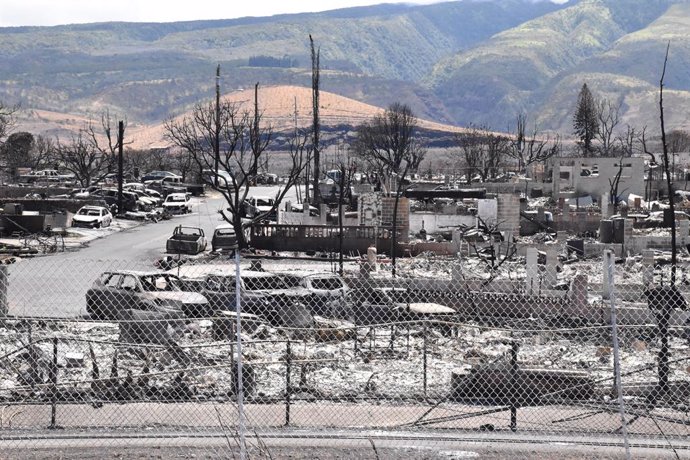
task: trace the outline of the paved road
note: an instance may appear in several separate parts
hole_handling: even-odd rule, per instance
[[[601,434],[576,435],[525,431],[514,433],[507,431],[479,432],[468,430],[434,431],[404,431],[392,429],[341,428],[338,423],[328,428],[315,428],[309,423],[304,426],[295,427],[250,429],[247,439],[249,458],[385,459],[424,459],[429,460],[473,458],[496,459],[530,458],[539,459],[580,459],[625,458],[622,436]],[[35,458],[133,458],[238,458],[238,439],[234,423],[221,408],[221,412],[209,411],[212,415],[221,419],[227,430],[219,429],[216,418],[212,427],[196,426],[190,431],[188,426],[178,429],[156,423],[144,431],[125,428],[112,430],[107,428],[87,432],[61,425],[61,430],[42,430],[45,424],[37,426],[28,438],[24,429],[6,430],[0,442],[0,449],[6,459]],[[665,439],[658,437],[633,437],[631,441],[631,458],[690,458],[690,445],[687,440],[677,438]],[[198,413],[198,405],[186,408],[185,414]],[[108,419],[112,414],[98,414],[99,420]],[[90,414],[77,412],[82,419],[88,420]],[[49,408],[43,408],[44,416],[49,416]],[[41,410],[35,407],[26,408],[30,411]]]
[[[164,255],[166,241],[177,225],[201,226],[210,238],[214,228],[222,222],[218,211],[226,206],[225,201],[219,193],[211,192],[206,197],[194,198],[192,214],[174,217],[170,220],[144,224],[91,241],[87,246],[78,250],[30,259],[25,259],[9,268],[9,282],[8,293],[10,314],[18,316],[49,317],[75,317],[85,314],[85,293],[99,275],[107,270],[123,269],[154,270],[153,263]],[[273,187],[254,187],[250,193],[257,195],[270,195],[276,191]]]

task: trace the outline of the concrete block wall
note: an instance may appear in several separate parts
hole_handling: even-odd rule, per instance
[[[510,233],[514,236],[518,236],[520,228],[520,203],[518,195],[506,194],[500,194],[498,197],[498,207],[497,214],[498,230],[504,232]]]
[[[445,215],[444,214],[426,213],[411,213],[409,219],[409,230],[413,233],[418,233],[422,228],[422,224],[428,234],[451,229],[451,227],[456,227],[462,225],[473,227],[476,222],[476,217],[469,215]]]
[[[409,240],[410,220],[410,212],[409,199],[400,196],[398,203],[397,220],[397,227],[400,233],[400,241],[405,241]],[[384,225],[392,224],[393,220],[393,212],[395,204],[395,197],[383,197],[382,202],[381,223]]]

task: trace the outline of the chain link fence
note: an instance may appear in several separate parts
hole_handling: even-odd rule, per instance
[[[616,441],[621,454],[637,442],[669,451],[687,450],[690,431],[690,327],[687,309],[688,285],[684,265],[673,271],[663,258],[649,254],[620,261],[607,253],[602,260],[577,262],[528,249],[526,256],[498,261],[490,257],[445,258],[428,255],[399,259],[395,278],[386,259],[301,261],[227,257],[204,261],[125,262],[114,260],[83,260],[76,257],[38,257],[0,268],[0,300],[7,312],[0,334],[0,435],[17,446],[40,445],[51,429],[102,435],[125,432],[132,436],[221,434],[227,442],[212,452],[223,457],[237,451],[270,456],[257,433],[263,429],[298,430],[307,437],[322,430],[379,430],[395,432],[396,436],[460,434],[470,441],[492,436],[558,436],[594,444]]]

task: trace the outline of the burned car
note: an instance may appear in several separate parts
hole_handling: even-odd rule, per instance
[[[127,310],[164,311],[192,317],[209,315],[209,303],[203,295],[194,292],[184,291],[182,281],[174,275],[160,272],[112,271],[101,274],[86,294],[86,309],[90,316],[96,319],[118,319],[123,311]]]
[[[354,289],[349,298],[351,305],[351,311],[352,319],[356,324],[365,325],[382,324],[400,321],[402,318],[402,305],[395,302],[389,293],[385,288],[362,288],[364,289]]]
[[[207,240],[203,229],[198,227],[189,227],[180,225],[175,228],[173,234],[166,242],[166,252],[173,254],[188,254],[193,255],[198,254],[206,250],[207,244]]]
[[[124,210],[118,210],[118,190],[110,188],[102,188],[90,192],[88,197],[93,197],[102,198],[111,209],[114,214],[123,213],[127,211],[135,212],[139,211],[139,203],[138,196],[134,193],[127,191],[122,191],[123,206]]]
[[[348,316],[346,302],[347,294],[349,289],[342,278],[338,275],[334,273],[302,273],[293,271],[288,273],[278,273],[284,280],[289,287],[303,289],[309,292],[306,301],[312,314],[332,318],[344,318]]]
[[[92,206],[88,205],[80,208],[73,217],[72,222],[72,227],[77,227],[98,228],[110,226],[112,222],[112,215],[108,208],[101,206]]]
[[[380,324],[401,321],[427,321],[431,324],[438,324],[442,330],[447,330],[446,324],[450,325],[457,320],[457,312],[452,308],[432,302],[426,302],[420,298],[419,293],[403,288],[379,287],[367,287],[358,289],[354,289],[348,299],[350,303],[354,322],[358,324]]]
[[[183,214],[192,212],[192,206],[189,194],[185,193],[171,193],[166,196],[163,206],[164,210],[172,214]]]
[[[237,237],[234,228],[231,224],[221,224],[215,228],[212,238],[211,245],[212,243],[212,251],[215,252],[221,250],[233,250],[237,248]]]
[[[304,288],[289,288],[280,276],[270,273],[258,271],[242,270],[240,277],[240,304],[242,312],[254,314],[265,319],[273,325],[278,326],[296,328],[311,328],[313,324],[313,318],[307,305],[310,293]],[[236,280],[234,272],[218,272],[206,274],[200,289],[200,293],[209,300],[211,307],[214,311],[236,311]]]

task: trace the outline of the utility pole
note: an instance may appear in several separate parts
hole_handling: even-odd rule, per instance
[[[215,92],[216,96],[215,107],[215,122],[214,157],[214,186],[217,188],[219,184],[218,172],[219,172],[220,143],[220,72],[220,65],[218,63],[216,73],[216,81]]]
[[[118,209],[118,213],[123,213],[124,209],[123,208],[123,154],[124,132],[124,123],[121,119],[118,123],[118,135],[117,139],[118,151],[118,203],[117,205]]]
[[[312,98],[313,120],[313,156],[314,160],[313,171],[313,200],[316,206],[321,205],[322,199],[319,188],[320,170],[320,147],[319,143],[320,129],[319,106],[320,65],[319,63],[320,57],[320,50],[316,51],[314,47],[314,42],[311,35],[309,35],[311,48],[312,76]]]

